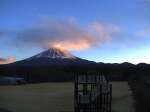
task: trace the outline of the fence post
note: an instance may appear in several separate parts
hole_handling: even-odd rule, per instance
[[[98,105],[100,105],[99,112],[103,111],[102,110],[102,84],[100,84],[100,95],[99,96],[100,100],[100,104]]]
[[[112,108],[111,110],[112,97],[112,84],[110,84],[110,100],[109,109],[110,111],[108,112],[111,112]]]
[[[109,83],[107,86],[106,99],[106,112],[109,112]]]

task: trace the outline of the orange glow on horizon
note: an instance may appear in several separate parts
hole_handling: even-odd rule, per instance
[[[16,61],[16,57],[12,57],[14,56],[10,57],[6,58],[8,59],[0,60],[0,64],[7,64],[12,63]]]
[[[63,41],[65,42],[61,41],[57,41],[53,42],[51,46],[55,48],[57,48],[61,50],[66,50],[77,51],[84,50],[90,48],[92,43],[93,43],[93,41],[88,39],[82,38],[84,39],[81,39],[73,41]]]

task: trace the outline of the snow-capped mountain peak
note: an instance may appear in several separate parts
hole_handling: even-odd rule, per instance
[[[38,54],[26,59],[19,61],[16,62],[11,64],[11,65],[20,66],[38,66],[42,67],[47,66],[75,66],[90,65],[94,63],[94,62],[89,61],[84,59],[82,59],[73,55],[68,51],[63,49],[53,48],[53,47],[49,49]]]
[[[69,51],[62,49],[64,50],[56,48],[55,48],[51,48],[49,49],[34,56],[31,58],[49,58],[53,59],[57,58],[64,59],[75,59],[76,57],[72,55]]]

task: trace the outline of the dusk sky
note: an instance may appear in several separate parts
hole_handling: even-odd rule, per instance
[[[75,55],[82,58],[98,62],[112,63],[116,63],[129,62],[136,64],[141,62],[150,63],[150,0],[0,0],[0,64],[12,62],[16,60],[21,60],[32,56],[53,46],[58,46],[69,50]]]

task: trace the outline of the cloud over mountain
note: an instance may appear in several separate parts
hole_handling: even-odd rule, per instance
[[[13,44],[17,46],[30,47],[39,47],[48,49],[49,48],[53,46],[55,46],[71,50],[82,50],[87,49],[91,47],[98,47],[104,44],[112,39],[114,35],[120,31],[120,29],[118,26],[112,25],[104,25],[97,22],[90,23],[89,25],[85,26],[81,26],[78,24],[74,22],[66,21],[47,21],[39,24],[26,29],[24,31],[18,32],[15,40]]]
[[[0,64],[6,64],[11,63],[16,61],[16,58],[12,56],[11,57],[5,58],[0,58]]]

